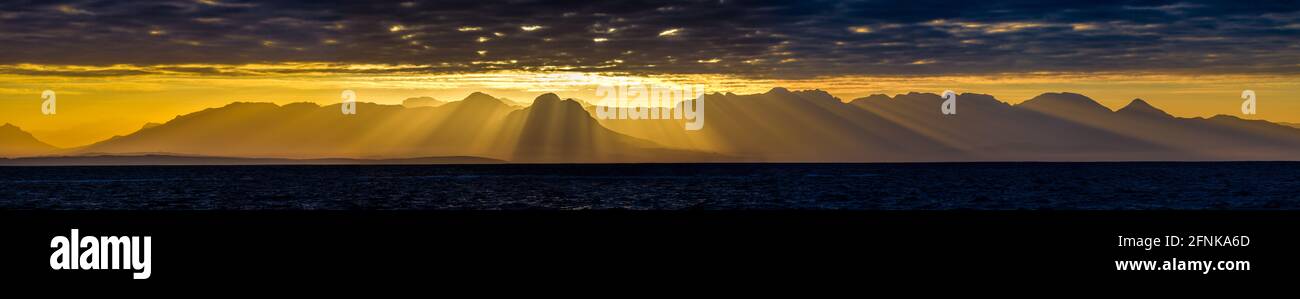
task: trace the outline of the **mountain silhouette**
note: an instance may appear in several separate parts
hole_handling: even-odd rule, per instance
[[[339,103],[325,106],[309,103],[276,104],[240,102],[183,115],[161,124],[148,124],[138,131],[79,148],[58,150],[9,125],[0,128],[0,155],[11,157],[42,155],[167,155],[283,159],[396,159],[430,157],[473,157],[526,163],[663,162],[753,161],[757,162],[1042,161],[1223,160],[1300,160],[1300,129],[1287,125],[1223,115],[1207,118],[1178,118],[1138,98],[1115,112],[1083,95],[1072,93],[1044,93],[1014,106],[986,94],[966,93],[957,95],[957,115],[943,115],[939,106],[945,101],[935,93],[876,95],[844,101],[824,91],[777,88],[758,94],[717,93],[704,95],[705,125],[699,131],[686,130],[684,119],[598,119],[595,112],[599,107],[547,93],[540,96],[523,108],[478,91],[461,100],[438,105],[386,105],[358,102],[356,115],[342,115]]]
[[[441,106],[447,103],[436,99],[432,97],[425,96],[423,97],[416,97],[408,98],[403,101],[402,106],[411,108],[418,107],[434,107]]]
[[[603,126],[585,110],[581,102],[571,99],[562,100],[554,94],[548,93],[537,97],[529,107],[514,112],[508,119],[507,131],[517,136],[512,161],[519,162],[696,162],[731,161],[732,157],[698,149],[669,148],[648,140],[633,137],[613,131]]]
[[[1153,106],[1141,99],[1135,99],[1124,107],[1116,111],[1117,113],[1134,117],[1150,117],[1167,119],[1174,118],[1173,116]]]
[[[76,153],[165,153],[213,156],[278,158],[331,158],[340,157],[363,158],[389,158],[443,156],[461,156],[508,157],[509,150],[490,151],[499,147],[496,128],[513,109],[493,98],[477,92],[464,100],[435,107],[407,107],[358,102],[356,115],[342,115],[339,104],[324,106],[308,103],[296,103],[279,106],[268,103],[235,103],[182,116],[160,125],[78,149]]]
[[[1110,109],[1083,95],[1072,93],[1044,93],[1017,105],[1018,107],[1068,119],[1078,119],[1103,115],[1112,112]]]
[[[742,95],[717,93],[704,96],[705,125],[698,131],[684,131],[686,121],[681,119],[647,120],[609,119],[600,122],[615,131],[675,148],[728,154],[752,161],[785,162],[892,160],[904,159],[894,156],[907,147],[926,152],[945,151],[943,147],[930,140],[913,135],[900,133],[897,124],[875,118],[865,117],[861,111],[821,90],[792,91],[782,88],[775,88],[763,94]],[[680,102],[674,109],[683,108]]]
[[[34,136],[18,127],[8,123],[6,123],[0,127],[0,157],[7,157],[30,156],[48,154],[59,149],[38,140]]]
[[[548,93],[537,97],[529,107],[512,113],[508,121],[513,126],[507,126],[508,130],[518,129],[516,142],[512,157],[514,161],[525,162],[573,161],[618,161],[617,157],[634,155],[638,152],[658,148],[654,143],[613,132],[602,126],[583,109],[580,103],[573,100],[562,100],[554,94]]]
[[[712,94],[705,96],[709,123],[699,132],[682,131],[680,120],[660,121],[600,120],[604,124],[619,132],[676,147],[733,154],[757,161],[1098,161],[1159,160],[1300,160],[1300,130],[1262,121],[1250,121],[1228,116],[1209,118],[1176,118],[1142,100],[1137,100],[1119,111],[1113,111],[1083,95],[1071,93],[1046,93],[1016,105],[1005,103],[988,95],[968,93],[957,95],[957,115],[942,115],[940,107],[944,99],[933,93],[910,93],[893,96],[873,95],[842,103],[824,92],[775,89],[766,93],[750,95]]]
[[[484,93],[475,92],[461,100],[438,106],[407,107],[357,102],[357,115],[342,115],[339,104],[325,106],[309,103],[296,103],[280,106],[268,103],[235,103],[178,117],[161,125],[147,127],[129,135],[117,137],[73,150],[76,155],[129,154],[191,155],[223,157],[317,159],[334,158],[392,159],[397,158],[464,156],[525,162],[553,162],[684,161],[708,158],[706,154],[663,148],[652,142],[619,134],[600,126],[577,103],[570,100],[561,101],[553,94],[542,95],[532,106],[520,109]]]

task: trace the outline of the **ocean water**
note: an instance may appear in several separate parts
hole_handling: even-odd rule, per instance
[[[531,210],[629,209],[634,210],[800,210],[846,209],[851,210],[1138,210],[1161,209],[1300,209],[1300,162],[1223,162],[1219,163],[910,163],[888,164],[626,164],[604,165],[513,165],[268,166],[0,167],[0,209],[122,210]]]

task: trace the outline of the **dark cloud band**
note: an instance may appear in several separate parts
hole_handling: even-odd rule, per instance
[[[496,70],[552,70],[690,74],[715,73],[781,78],[845,75],[965,74],[1061,71],[1177,71],[1182,72],[1291,74],[1300,71],[1300,4],[1295,1],[974,1],[610,1],[296,1],[177,0],[171,1],[5,1],[0,7],[0,63],[85,64],[228,64],[293,62],[375,63],[433,65],[436,72],[474,72]]]

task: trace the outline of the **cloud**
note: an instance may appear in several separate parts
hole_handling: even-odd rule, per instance
[[[196,0],[197,3],[208,6],[219,7],[240,7],[242,8],[255,7],[258,5],[251,3],[240,3],[226,2],[214,0]]]
[[[470,64],[490,52],[493,60],[514,60],[518,68],[564,67],[571,70],[640,73],[729,74],[744,76],[795,78],[840,75],[968,74],[1021,72],[1156,71],[1223,73],[1299,73],[1300,52],[1300,6],[1284,2],[1207,1],[1148,1],[1138,5],[1112,4],[1078,0],[1048,3],[1007,1],[781,1],[757,3],[708,1],[653,5],[638,2],[498,1],[465,0],[389,2],[280,0],[253,4],[243,1],[125,1],[85,0],[69,4],[38,6],[12,2],[0,3],[5,25],[0,28],[0,64],[30,63],[93,65],[126,64],[233,64],[302,61],[367,64],[449,64],[455,73],[493,70],[500,66]]]
[[[93,15],[93,13],[89,11],[70,5],[59,5],[55,7],[58,12],[68,15]]]

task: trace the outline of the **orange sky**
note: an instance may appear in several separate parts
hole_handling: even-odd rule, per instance
[[[1300,122],[1300,102],[1293,95],[1300,90],[1300,76],[1270,75],[1215,75],[1136,73],[1037,73],[1025,74],[917,76],[854,76],[824,77],[793,80],[772,80],[720,75],[644,76],[639,77],[616,73],[528,72],[505,71],[467,74],[430,74],[404,71],[419,66],[310,63],[281,63],[233,65],[147,65],[82,66],[19,64],[0,66],[0,122],[16,124],[47,143],[62,147],[79,146],[137,130],[147,122],[165,122],[176,116],[237,101],[288,103],[307,101],[325,104],[337,102],[342,89],[356,90],[361,101],[398,105],[408,97],[431,96],[445,101],[458,100],[477,90],[525,104],[543,92],[553,92],[565,98],[593,99],[596,82],[619,78],[706,85],[708,92],[761,93],[773,87],[825,90],[846,101],[876,93],[893,95],[912,91],[938,93],[947,90],[990,94],[1001,100],[1017,104],[1043,92],[1074,92],[1084,94],[1115,110],[1137,97],[1180,117],[1192,117],[1225,114],[1273,121]],[[1259,100],[1258,115],[1240,116],[1240,93],[1246,89],[1256,90]],[[40,114],[41,90],[54,90],[58,96],[58,114],[50,116]],[[176,69],[205,69],[202,73],[180,71]]]

